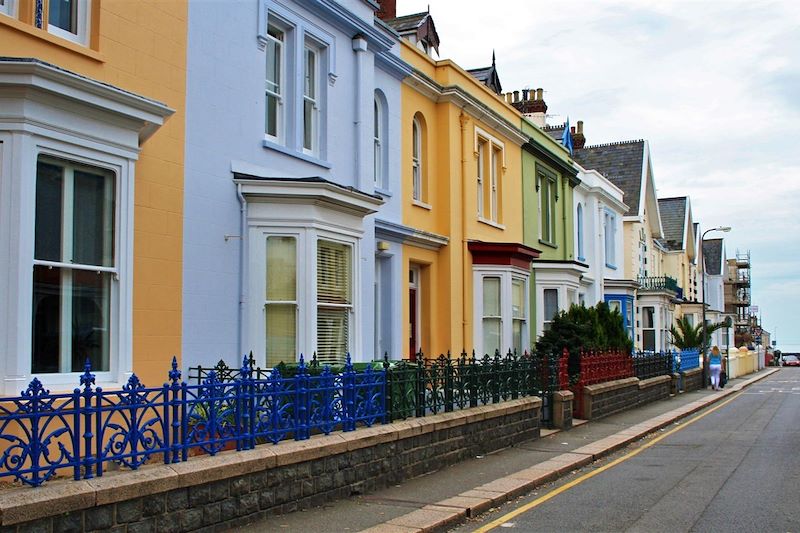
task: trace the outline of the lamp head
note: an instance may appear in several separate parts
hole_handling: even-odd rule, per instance
[[[721,227],[715,228],[716,230],[724,232],[730,232],[732,228],[728,226],[723,226]]]

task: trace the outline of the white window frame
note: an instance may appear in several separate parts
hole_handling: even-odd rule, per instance
[[[483,218],[484,212],[484,196],[483,189],[484,185],[485,161],[484,151],[488,143],[489,142],[483,139],[479,139],[477,145],[477,189],[476,193],[477,197],[477,213],[479,218]]]
[[[280,64],[278,71],[278,75],[279,79],[276,85],[277,90],[270,90],[269,85],[273,83],[268,81],[265,74],[265,139],[279,144],[284,142],[285,138],[285,119],[286,107],[284,104],[284,99],[287,91],[286,76],[286,60],[287,56],[286,52],[287,30],[282,26],[270,20],[267,27],[267,31],[265,35],[267,55],[266,60],[270,61],[269,50],[269,45],[277,47]],[[275,98],[276,102],[275,135],[271,135],[267,130],[266,122],[268,102],[269,98]],[[276,33],[280,32],[282,40],[270,34],[271,31]]]
[[[530,346],[530,329],[529,325],[530,309],[530,272],[516,267],[486,266],[480,265],[473,267],[473,283],[474,331],[473,344],[475,348],[476,354],[484,350],[483,327],[483,286],[484,278],[500,278],[501,342],[499,349],[502,356],[514,348],[513,337],[512,280],[518,280],[523,282],[523,307],[525,311],[522,331],[521,346],[523,350]]]
[[[615,244],[616,236],[616,217],[614,213],[608,210],[604,210],[604,243],[605,263],[606,267],[612,268],[616,268],[616,248]]]
[[[264,326],[264,349],[261,353],[269,366],[269,361],[266,346],[266,321],[268,310],[270,305],[294,305],[295,313],[295,353],[293,356],[293,360],[297,358],[299,354],[298,347],[298,339],[300,334],[299,313],[299,307],[301,299],[301,293],[304,284],[300,282],[301,280],[299,276],[301,272],[300,256],[303,242],[300,234],[288,232],[284,233],[276,232],[264,234],[262,243],[264,248],[264,268],[261,272],[264,278],[264,290],[260,294],[262,295],[264,310],[263,318]],[[269,259],[268,253],[268,243],[270,237],[287,237],[295,239],[295,296],[294,300],[269,300],[267,297],[267,274],[266,270]]]
[[[303,82],[302,97],[303,104],[301,115],[302,133],[301,145],[303,153],[307,155],[318,156],[320,152],[320,118],[322,110],[321,87],[320,76],[322,71],[321,67],[322,55],[321,50],[307,39],[303,46],[302,63]],[[311,88],[313,94],[309,94],[306,90],[307,85],[306,80],[310,74],[314,76]],[[308,123],[306,123],[305,110],[308,103],[312,107]],[[308,62],[309,57],[313,57],[313,68],[309,71]],[[306,146],[306,136],[310,136],[310,146]]]
[[[61,287],[62,295],[72,293],[72,280],[75,271],[84,271],[111,274],[109,297],[109,315],[111,315],[118,302],[118,282],[119,276],[117,246],[118,240],[118,195],[117,191],[118,183],[117,175],[113,170],[95,165],[89,165],[62,158],[56,158],[43,153],[38,156],[36,161],[63,168],[62,212],[60,214],[60,222],[62,226],[62,233],[60,241],[63,253],[73,252],[72,231],[72,219],[76,206],[74,201],[75,171],[85,170],[110,173],[113,177],[113,198],[114,212],[106,214],[111,217],[113,234],[111,246],[114,251],[110,266],[83,264],[68,261],[63,256],[57,260],[49,260],[33,258],[33,266],[60,270],[62,283]],[[60,307],[61,335],[59,351],[59,370],[56,374],[66,374],[77,371],[71,370],[72,350],[72,338],[68,333],[72,331],[72,314],[74,310],[71,302],[62,296]],[[118,335],[116,323],[109,316],[105,318],[109,325],[108,335],[109,365],[112,357],[112,339]],[[37,170],[37,184],[39,179]]]
[[[47,20],[43,20],[41,24],[46,25],[47,31],[51,34],[70,41],[83,45],[88,45],[89,29],[91,22],[91,0],[74,0],[76,3],[76,9],[75,24],[77,27],[74,33],[56,26],[49,24],[49,15]],[[48,2],[48,8],[50,8],[50,0],[43,0]]]
[[[343,363],[346,359],[346,355],[351,353],[353,344],[353,331],[355,328],[355,296],[357,291],[354,285],[355,276],[354,272],[357,265],[356,257],[354,251],[355,247],[352,243],[331,236],[317,235],[314,244],[315,258],[315,273],[314,277],[315,283],[314,289],[315,295],[315,311],[318,319],[320,309],[326,308],[340,310],[345,310],[347,315],[348,333],[347,333],[345,353],[338,362]],[[349,284],[349,295],[350,301],[346,304],[336,304],[328,302],[320,302],[317,287],[318,280],[320,279],[318,267],[318,250],[321,242],[325,242],[337,245],[341,245],[349,249],[349,261],[350,269],[348,282]],[[317,329],[315,337],[315,352],[319,351],[319,330]],[[321,362],[327,362],[332,363],[336,361],[326,361],[320,354]],[[315,324],[319,323],[315,319]]]
[[[551,172],[537,167],[537,177],[538,183],[540,240],[553,246],[556,246],[556,218],[555,214],[556,210],[557,182],[557,176]],[[543,223],[545,217],[547,220],[547,229]]]
[[[415,115],[412,121],[412,200],[419,202],[424,202],[422,191],[423,185],[423,156],[423,134],[421,124]]]

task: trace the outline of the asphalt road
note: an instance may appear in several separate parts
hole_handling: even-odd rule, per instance
[[[723,402],[609,457],[572,474],[566,478],[457,528],[458,532],[493,530],[563,532],[583,531],[700,532],[714,531],[757,532],[800,532],[800,368],[785,368],[777,373]],[[525,510],[515,517],[508,514]]]

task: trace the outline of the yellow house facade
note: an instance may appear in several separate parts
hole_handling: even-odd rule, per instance
[[[88,358],[99,385],[110,387],[122,385],[134,371],[146,385],[164,382],[172,355],[180,356],[184,133],[187,7],[185,2],[117,2],[106,0],[7,0],[0,5],[0,243],[0,301],[9,302],[0,313],[0,378],[5,393],[19,392],[35,375],[51,390],[73,389]]]
[[[529,139],[519,129],[521,115],[484,84],[450,60],[435,60],[410,41],[402,40],[401,57],[414,69],[402,87],[402,165],[403,224],[413,230],[413,236],[403,244],[404,282],[408,289],[403,308],[403,320],[408,326],[408,354],[424,351],[428,355],[464,350],[478,354],[523,350],[529,346],[529,318],[530,261],[537,256],[537,251],[523,245],[521,146]]]

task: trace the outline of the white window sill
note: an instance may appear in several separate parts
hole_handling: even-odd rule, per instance
[[[374,192],[379,195],[385,197],[389,198],[393,196],[391,192],[391,191],[388,190],[380,187],[375,187]]]
[[[412,205],[425,209],[430,211],[432,208],[432,206],[419,200],[414,199],[413,201],[412,199]]]
[[[478,222],[494,227],[498,229],[504,230],[506,229],[505,225],[499,223],[482,217],[478,217]]]
[[[293,157],[327,169],[332,169],[332,164],[327,161],[305,153],[293,150],[270,140],[264,139],[263,142],[263,146],[268,149],[274,150],[289,156]]]

